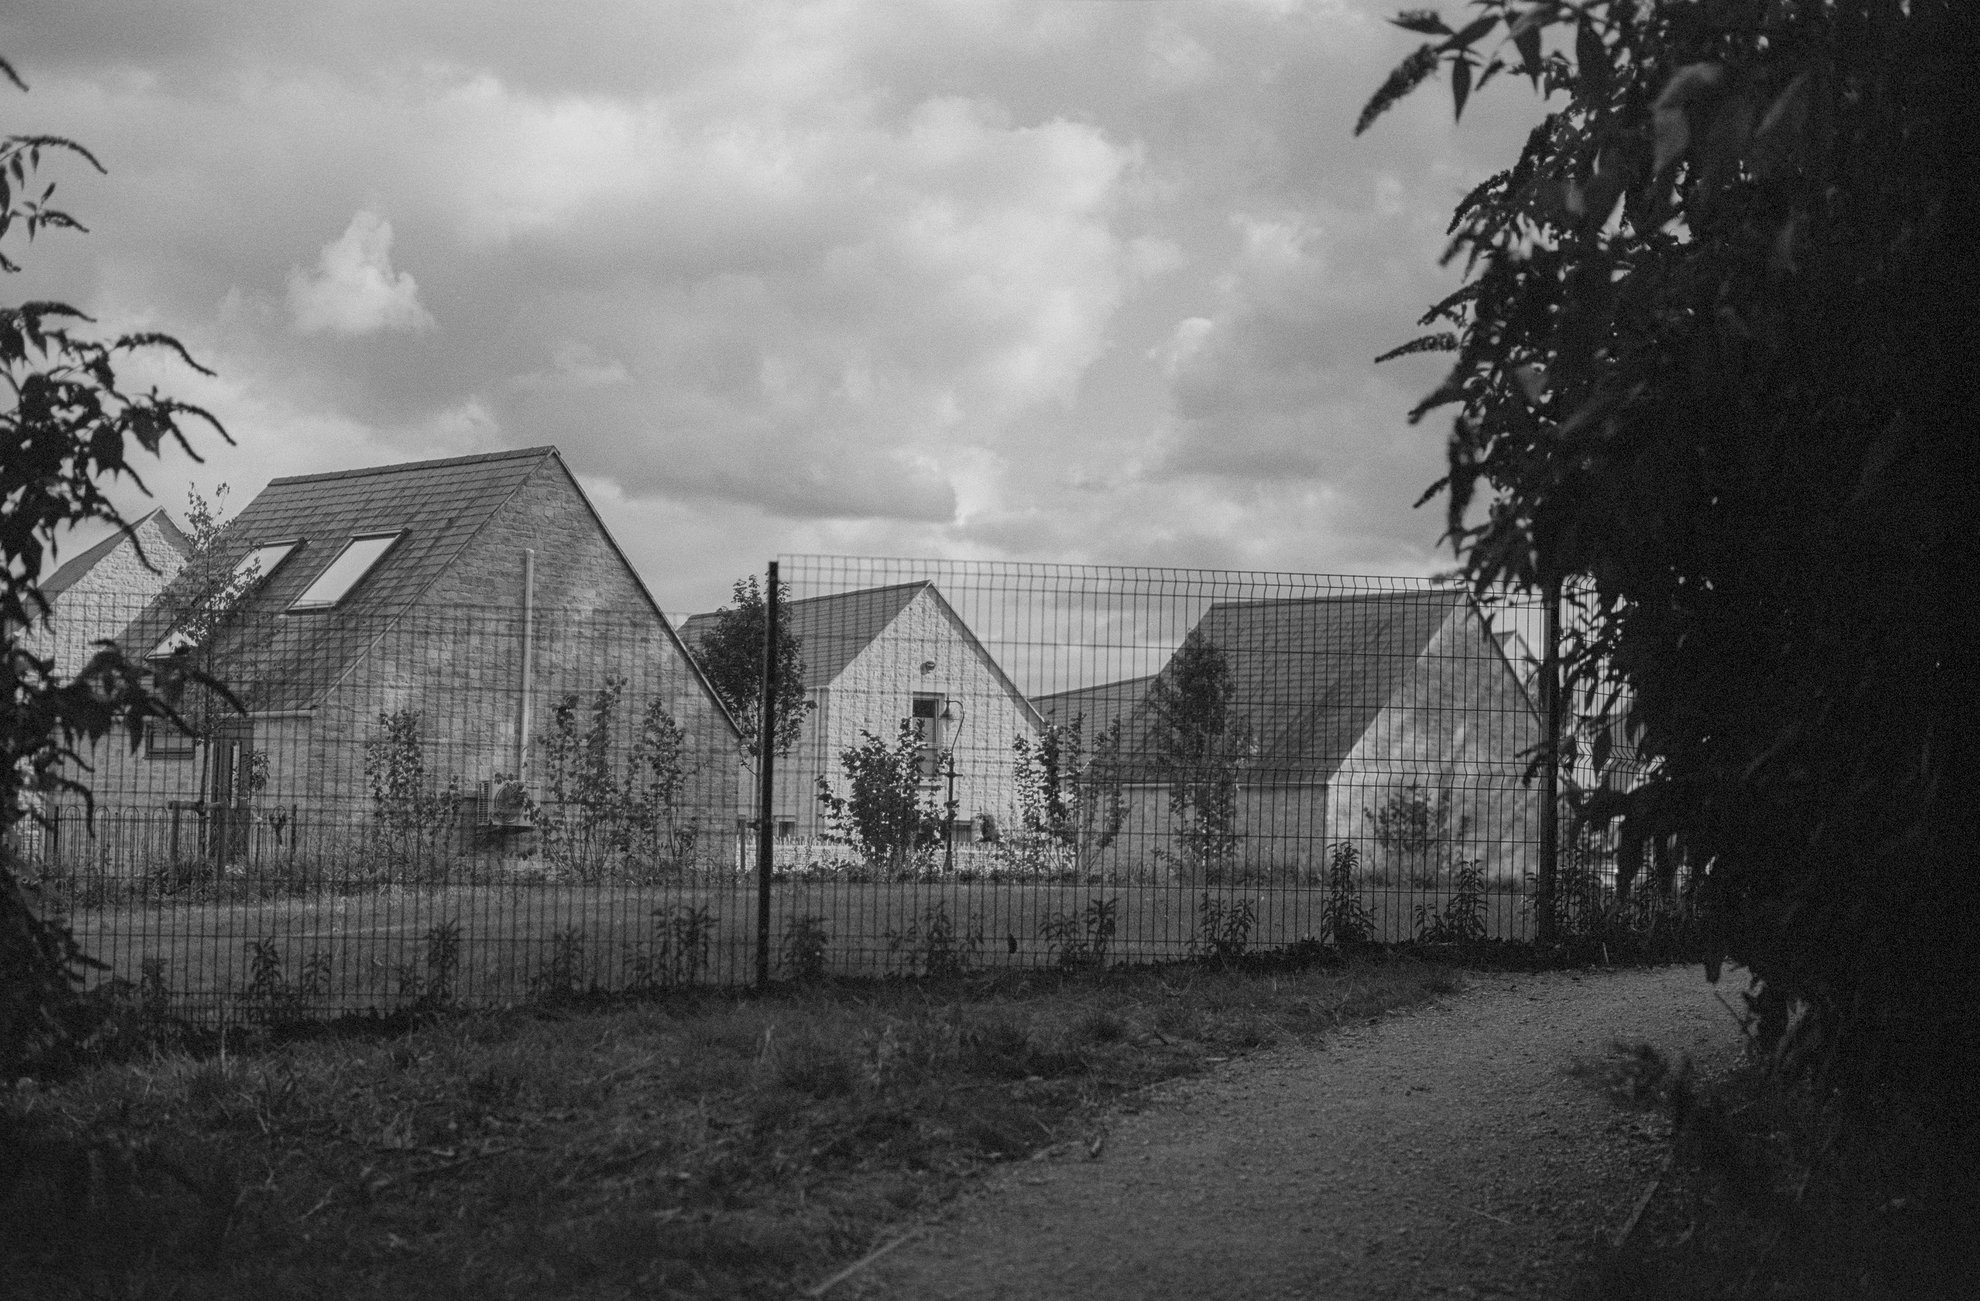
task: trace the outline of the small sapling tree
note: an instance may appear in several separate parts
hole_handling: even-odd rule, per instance
[[[1074,873],[1083,877],[1099,854],[1114,842],[1127,818],[1119,757],[1122,731],[1118,718],[1087,742],[1083,714],[1064,724],[1048,724],[1035,742],[1021,735],[1013,739],[1018,810],[1024,832],[1043,841],[1057,855],[1069,860]]]
[[[659,698],[651,699],[642,711],[639,728],[623,760],[618,756],[618,716],[627,680],[612,676],[586,701],[577,692],[566,693],[552,710],[550,731],[540,741],[546,753],[546,798],[534,812],[546,856],[559,869],[590,880],[631,859],[680,868],[693,857],[697,828],[683,813],[683,798],[697,767],[686,734]]]
[[[409,706],[379,714],[376,728],[364,741],[364,771],[371,791],[373,845],[393,878],[417,881],[442,854],[446,840],[458,824],[462,796],[457,778],[441,787],[427,770],[421,711]]]
[[[764,634],[767,615],[763,590],[754,576],[736,581],[730,604],[715,612],[711,626],[694,651],[710,683],[731,714],[743,736],[747,754],[759,754]],[[780,621],[777,666],[778,689],[770,731],[775,755],[786,754],[799,738],[805,717],[815,705],[805,697],[801,640]],[[779,579],[779,602],[788,602],[789,584]]]
[[[1232,710],[1234,691],[1228,659],[1221,648],[1193,630],[1149,689],[1147,701],[1155,720],[1153,766],[1166,784],[1183,865],[1210,883],[1224,878],[1243,838],[1239,829],[1238,782],[1253,750],[1250,723]]]

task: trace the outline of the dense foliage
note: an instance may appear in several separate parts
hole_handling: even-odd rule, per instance
[[[72,332],[90,319],[69,304],[42,301],[0,307],[0,371],[6,387],[0,414],[0,1079],[12,1079],[36,1064],[63,1033],[61,1014],[86,961],[66,930],[41,915],[14,862],[17,825],[40,814],[44,797],[66,793],[88,800],[83,756],[90,745],[122,727],[135,747],[149,718],[167,718],[186,669],[168,666],[152,674],[107,643],[73,677],[59,678],[53,660],[28,650],[22,635],[50,613],[38,580],[59,529],[96,523],[128,528],[106,488],[121,477],[143,486],[131,459],[137,450],[157,455],[170,443],[193,455],[182,425],[196,419],[225,434],[208,413],[157,393],[131,393],[119,386],[115,366],[134,350],[163,349],[194,365],[177,342],[159,334],[125,335],[106,343]],[[57,136],[0,137],[0,271],[18,271],[3,242],[13,233],[81,227],[51,203],[54,186],[34,183],[44,155],[64,154],[102,169],[85,147]],[[11,66],[0,59],[0,77],[25,90]]]
[[[749,754],[758,754],[766,609],[763,589],[753,575],[734,584],[731,603],[714,613],[712,625],[694,649],[701,667],[739,727]],[[801,640],[791,633],[787,623],[780,623],[776,665],[777,689],[771,728],[775,754],[786,754],[796,742],[812,703],[805,696]],[[780,609],[789,603],[789,584],[778,580]]]
[[[1713,953],[1747,965],[1764,984],[1762,1029],[1792,1061],[1830,1068],[1832,1079],[1908,1080],[1928,1088],[1974,1080],[1976,975],[1966,954],[1980,892],[1975,690],[1975,416],[1971,141],[1977,137],[1971,71],[1980,64],[1980,16],[1966,0],[1478,1],[1468,23],[1411,10],[1395,21],[1430,38],[1379,89],[1357,129],[1443,68],[1457,107],[1501,71],[1529,77],[1549,107],[1514,164],[1467,195],[1453,219],[1451,253],[1469,272],[1463,287],[1424,316],[1433,332],[1396,351],[1454,350],[1450,375],[1416,412],[1454,405],[1447,490],[1450,535],[1475,586],[1585,584],[1591,616],[1564,649],[1568,686],[1602,715],[1590,756],[1598,768],[1627,753],[1652,765],[1640,786],[1598,793],[1593,810],[1622,819],[1628,840],[1674,838],[1704,879]]]

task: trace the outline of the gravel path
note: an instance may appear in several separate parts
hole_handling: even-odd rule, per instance
[[[1619,1110],[1569,1069],[1579,1060],[1599,1060],[1615,1039],[1643,1039],[1707,1065],[1733,1058],[1739,1029],[1696,967],[1609,973],[1473,974],[1464,993],[1311,1043],[1274,1049],[1151,1091],[1138,1113],[1113,1116],[1097,1159],[1084,1146],[1007,1168],[911,1240],[829,1290],[830,1301],[941,1298],[1241,1298],[1542,1297],[1559,1295],[1598,1233],[1617,1227],[1661,1160],[1661,1122]]]

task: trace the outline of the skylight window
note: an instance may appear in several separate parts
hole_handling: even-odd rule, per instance
[[[372,569],[402,535],[403,531],[354,537],[331,563],[289,607],[290,611],[329,610],[339,604]]]
[[[237,563],[225,581],[199,598],[197,607],[181,617],[180,623],[155,646],[147,658],[163,658],[197,645],[227,613],[275,571],[302,543],[299,539],[264,544],[254,548]]]
[[[255,548],[236,565],[228,584],[230,589],[237,588],[243,593],[255,583],[268,577],[300,544],[299,539],[267,544]]]

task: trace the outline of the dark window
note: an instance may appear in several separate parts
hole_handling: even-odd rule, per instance
[[[152,719],[145,724],[144,751],[146,759],[175,759],[180,760],[194,758],[196,751],[196,739],[183,732],[168,720]]]

